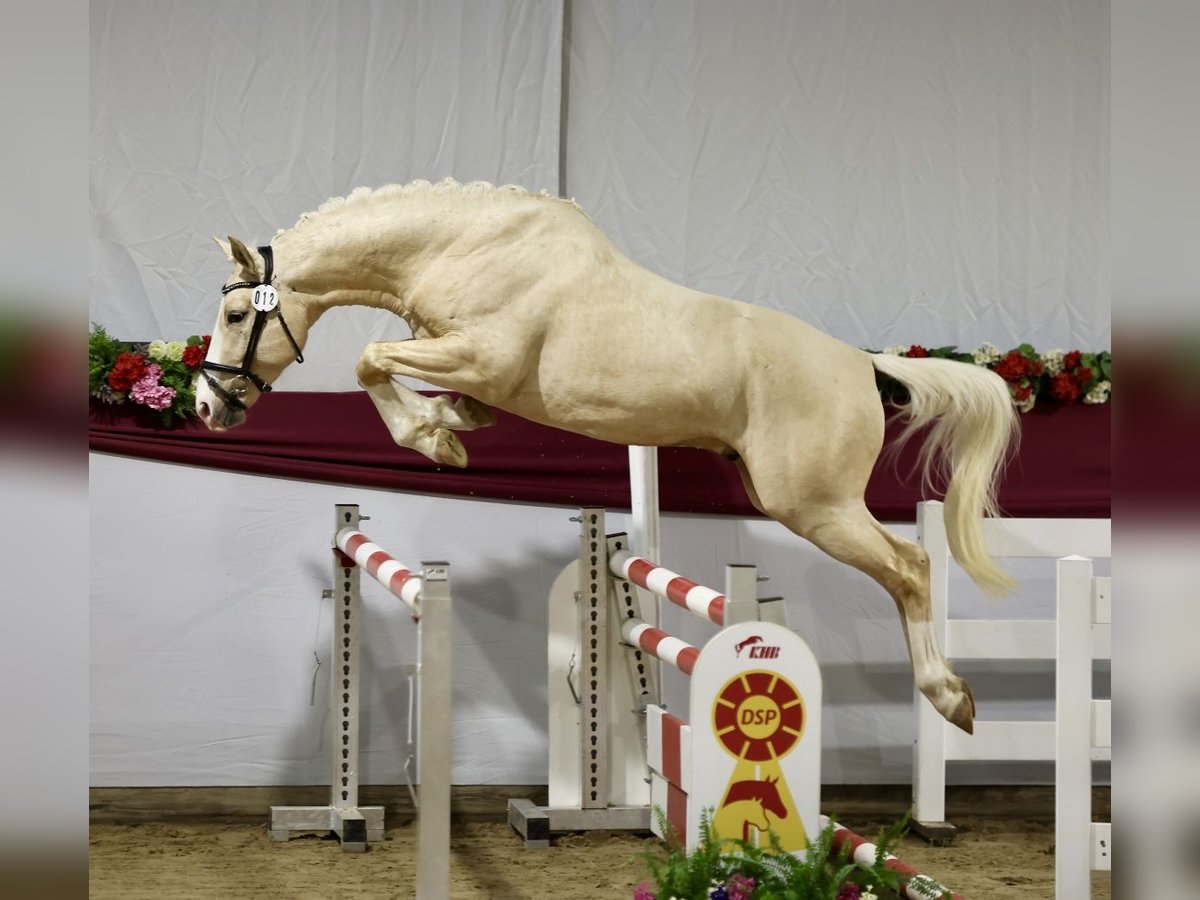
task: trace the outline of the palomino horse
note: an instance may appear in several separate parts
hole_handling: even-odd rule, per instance
[[[332,306],[359,305],[388,309],[409,323],[412,339],[368,345],[356,370],[396,443],[448,465],[466,466],[467,454],[455,433],[493,424],[492,406],[543,424],[621,444],[703,447],[735,462],[753,505],[830,555],[870,575],[890,593],[901,615],[917,685],[944,717],[971,732],[975,704],[968,685],[949,669],[930,625],[928,559],[920,547],[885,530],[869,513],[862,495],[884,439],[884,409],[875,382],[878,371],[906,386],[909,431],[929,426],[924,467],[943,466],[948,539],[955,559],[983,588],[999,592],[1011,583],[987,555],[978,519],[995,512],[994,483],[1014,433],[1015,416],[1005,383],[985,368],[950,361],[868,354],[780,312],[690,290],[661,278],[624,257],[574,203],[517,188],[449,182],[364,189],[327,202],[257,251],[232,238],[221,245],[235,267],[227,282],[197,394],[197,413],[215,431],[237,426],[260,394],[300,354],[311,326]],[[462,394],[459,400],[425,396],[391,380],[408,375]]]

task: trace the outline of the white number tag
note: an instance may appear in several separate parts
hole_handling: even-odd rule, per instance
[[[255,287],[252,303],[253,308],[258,311],[267,312],[271,311],[278,306],[278,295],[276,290],[270,285],[260,285]]]

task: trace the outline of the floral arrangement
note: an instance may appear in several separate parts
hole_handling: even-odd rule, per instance
[[[157,340],[146,343],[132,343],[115,340],[100,326],[94,324],[89,337],[89,395],[102,403],[117,405],[129,402],[159,413],[163,424],[169,426],[176,420],[194,415],[195,385],[199,367],[207,354],[211,336],[191,336],[185,341],[167,341]]]
[[[1039,397],[1049,397],[1062,402],[1107,403],[1111,395],[1111,353],[1107,351],[1087,353],[1077,350],[1067,352],[1052,350],[1040,354],[1028,343],[1004,353],[989,342],[972,352],[960,352],[955,345],[929,349],[919,345],[889,347],[882,353],[913,358],[929,357],[950,359],[987,367],[1001,376],[1007,384],[1015,406],[1023,413],[1033,409]],[[903,387],[881,376],[881,389],[888,398],[903,397]]]
[[[645,854],[654,885],[644,881],[634,890],[633,900],[895,900],[906,878],[883,864],[906,830],[908,817],[884,831],[876,838],[876,858],[870,865],[852,861],[848,843],[834,852],[834,820],[813,839],[803,860],[781,849],[777,836],[769,831],[769,846],[765,848],[744,841],[723,839],[713,834],[708,812],[701,816],[701,843],[690,856],[683,850],[676,836],[666,844],[666,856],[660,851]],[[921,875],[923,895],[950,897],[950,892]],[[661,808],[654,811],[663,833],[672,834]]]

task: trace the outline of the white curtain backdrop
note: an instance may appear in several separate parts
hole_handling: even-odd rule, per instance
[[[190,0],[93,0],[91,47],[92,319],[123,339],[178,339],[210,330],[227,265],[211,235],[262,242],[322,202],[358,186],[447,177],[567,190],[632,258],[690,286],[789,311],[858,346],[918,342],[1106,349],[1108,4],[1091,0],[881,0],[726,3],[530,0],[275,0],[195,3]],[[91,782],[98,785],[293,784],[325,781],[329,748],[326,668],[312,697],[313,650],[325,654],[330,506],[361,502],[372,537],[405,560],[449,559],[455,572],[454,782],[530,784],[546,779],[545,594],[577,544],[568,511],[300,482],[91,454]],[[911,775],[911,673],[893,604],[877,586],[766,521],[670,516],[663,525],[663,562],[698,579],[719,582],[725,562],[758,562],[827,673],[824,772],[826,782],[906,782]],[[376,591],[364,643],[364,780],[401,783],[406,710],[402,672],[416,652],[407,616]],[[290,368],[280,390],[353,390],[353,361],[368,341],[406,336],[404,324],[369,310],[340,310],[315,329],[303,365]],[[1053,673],[1028,664],[1014,674],[974,683],[984,717],[1050,714]],[[1051,568],[1034,572],[1005,615],[1047,617],[1053,602]],[[1051,769],[952,772],[962,782],[1052,777]],[[955,600],[956,615],[994,613],[969,590]]]
[[[1001,3],[949,0],[729,3],[657,2],[587,2],[572,7],[566,188],[631,256],[668,277],[696,288],[787,311],[858,347],[956,344],[972,349],[987,339],[1006,349],[1028,340],[1040,347],[1107,349],[1110,335],[1107,271],[1108,4],[1099,0],[1017,0]]]
[[[126,340],[179,339],[212,331],[221,286],[232,266],[210,238],[232,234],[252,244],[264,243],[331,196],[345,196],[355,187],[452,177],[558,190],[562,6],[557,0],[420,0],[400,3],[383,0],[268,0],[196,3],[189,0],[98,0],[92,3],[92,319]],[[407,337],[405,323],[381,311],[353,309],[314,329],[306,365],[291,367],[277,384],[284,390],[355,390],[354,363],[367,342]]]

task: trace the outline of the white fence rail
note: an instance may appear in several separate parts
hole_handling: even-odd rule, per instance
[[[975,721],[975,733],[971,736],[948,724],[915,688],[917,736],[914,752],[913,801],[913,829],[935,839],[953,837],[954,829],[945,816],[946,764],[951,761],[1055,761],[1059,728],[1057,721]],[[918,540],[929,555],[933,628],[949,660],[1058,660],[1058,626],[1055,620],[952,619],[949,615],[951,559],[940,501],[919,503],[917,515]],[[1111,558],[1111,522],[1107,519],[986,519],[983,524],[988,551],[995,557],[1057,559],[1073,556]],[[1111,638],[1107,623],[1093,628],[1088,651],[1091,659],[1111,659]],[[1110,759],[1110,750],[1104,745],[1089,751],[1092,759]],[[1108,718],[1106,703],[1094,716],[1102,727]],[[1077,669],[1088,675],[1090,688],[1091,663]]]

